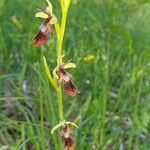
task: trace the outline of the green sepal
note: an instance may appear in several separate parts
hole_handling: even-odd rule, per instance
[[[41,11],[42,12],[37,12],[35,15],[35,17],[44,18],[42,19],[47,19],[49,17],[48,14],[45,13]]]

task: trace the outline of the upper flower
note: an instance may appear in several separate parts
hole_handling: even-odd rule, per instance
[[[49,22],[51,25],[56,23],[57,22],[57,18],[56,17],[53,13],[53,9],[52,5],[49,0],[46,0],[48,4],[48,7],[46,7],[46,10],[37,12],[35,15],[35,17],[39,17],[44,19],[48,19],[49,17]]]
[[[38,46],[40,46],[46,43],[48,39],[48,35],[51,34],[52,34],[52,25],[56,23],[57,21],[57,19],[53,13],[53,9],[51,4],[49,0],[46,0],[48,4],[48,8],[47,6],[46,10],[42,11],[41,10],[35,14],[35,17],[39,17],[44,19],[44,20],[40,27],[38,32],[35,36],[32,41],[33,45]]]

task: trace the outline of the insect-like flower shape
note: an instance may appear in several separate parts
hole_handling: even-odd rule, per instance
[[[60,65],[58,68],[57,72],[56,73],[58,76],[58,82],[59,84],[63,84],[64,86],[65,93],[71,96],[75,96],[77,92],[78,93],[79,93],[81,92],[77,89],[72,80],[72,75],[68,73],[65,69],[63,65]]]
[[[57,20],[55,16],[53,15],[52,10],[52,6],[50,2],[48,1],[50,0],[46,0],[48,4],[48,8],[47,6],[46,10],[42,11],[40,11],[37,13],[36,13],[35,17],[39,17],[44,19],[44,20],[40,27],[38,32],[33,39],[32,42],[34,46],[39,46],[43,45],[47,42],[48,38],[48,35],[51,34],[52,34],[52,25],[55,24]]]
[[[73,138],[72,137],[72,136],[74,132],[71,128],[70,130],[69,124],[70,125],[73,127],[79,128],[78,127],[75,123],[71,122],[66,121],[68,122],[66,122],[65,120],[61,122],[52,128],[54,129],[51,130],[51,134],[53,134],[55,130],[60,129],[60,134],[64,143],[64,150],[74,150],[75,148],[75,143]]]
[[[72,131],[67,124],[65,124],[60,127],[60,132],[62,139],[64,143],[64,150],[74,150],[75,148],[75,143],[72,137],[71,138]]]
[[[59,60],[59,64],[54,71],[55,75],[57,76],[58,82],[59,84],[63,84],[64,86],[65,93],[71,96],[75,96],[78,92],[79,93],[81,92],[77,89],[72,80],[72,75],[67,72],[66,69],[71,68],[76,68],[76,65],[73,63],[69,63],[71,62],[66,63],[66,64],[62,62],[62,58],[65,56],[61,56],[58,60]]]

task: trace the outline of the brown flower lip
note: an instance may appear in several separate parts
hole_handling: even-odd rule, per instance
[[[46,43],[48,39],[48,35],[51,34],[52,34],[52,25],[50,23],[51,17],[52,19],[51,15],[46,12],[43,13],[45,13],[49,16],[46,20],[45,18],[44,20],[40,27],[38,32],[35,36],[32,41],[32,44],[37,47],[38,47],[45,44]]]
[[[70,138],[63,139],[64,143],[64,150],[75,150],[75,143],[73,139],[74,138],[68,137]]]
[[[62,125],[60,129],[61,131],[61,135],[62,139],[64,142],[64,150],[74,150],[75,146],[75,143],[72,137],[71,136],[72,133],[70,127],[69,129],[68,125],[63,125],[63,127]]]
[[[70,74],[61,66],[59,66],[58,69],[57,73],[58,77],[58,83],[61,84],[63,83],[64,87],[65,93],[71,96],[75,96],[78,92],[79,93],[81,92],[77,89],[72,80],[72,78],[71,74]]]
[[[64,83],[65,93],[71,96],[75,96],[77,94],[75,93],[80,93],[80,92],[75,86],[71,80],[69,80],[69,81]]]

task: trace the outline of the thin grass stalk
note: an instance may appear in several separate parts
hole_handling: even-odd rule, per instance
[[[39,81],[39,86],[40,84],[39,88],[40,86],[39,90],[40,96],[40,115],[41,121],[40,119],[41,129],[41,134],[42,138],[41,136],[42,142],[42,149],[45,150],[44,137],[44,116],[43,105],[43,101],[41,88],[42,86],[41,85],[41,81]]]

